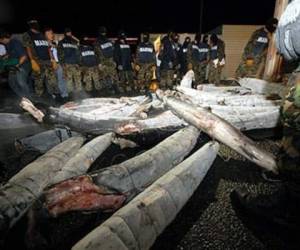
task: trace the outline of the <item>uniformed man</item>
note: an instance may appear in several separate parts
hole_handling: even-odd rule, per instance
[[[263,71],[266,59],[268,48],[269,42],[272,34],[276,29],[278,21],[276,18],[272,18],[266,23],[265,27],[259,29],[255,31],[252,35],[245,48],[242,56],[242,60],[236,71],[236,77],[253,77],[260,78]]]
[[[179,55],[179,62],[181,66],[180,68],[180,72],[181,76],[184,76],[186,73],[188,69],[188,55],[191,48],[191,39],[190,37],[186,37],[184,42],[182,46],[181,47]]]
[[[202,34],[198,33],[196,35],[189,54],[189,62],[193,65],[193,69],[195,74],[195,80],[196,84],[202,84],[205,82],[206,76],[206,70],[208,62],[209,46],[205,43],[201,41],[201,35]]]
[[[173,88],[174,82],[174,77],[176,65],[178,61],[177,54],[174,41],[174,33],[171,31],[162,39],[161,44],[161,48],[159,54],[158,59],[161,60],[160,69],[160,80],[161,88],[164,89],[169,88]]]
[[[220,40],[216,34],[212,34],[210,37],[210,44],[209,61],[209,74],[208,79],[209,83],[219,84],[221,79],[222,70],[225,64],[225,44],[221,39]]]
[[[176,54],[176,62],[174,78],[174,83],[179,84],[182,77],[181,73],[181,69],[182,65],[180,63],[180,53],[182,45],[180,42],[180,35],[178,33],[174,33],[173,37],[173,41]]]
[[[101,84],[104,86],[113,93],[118,92],[118,86],[117,88],[118,80],[118,76],[116,68],[116,64],[114,61],[114,46],[112,42],[107,37],[107,29],[104,27],[100,27],[98,31],[98,37],[95,44],[95,51],[98,59]]]
[[[98,66],[98,62],[94,47],[88,40],[87,38],[83,38],[81,42],[80,49],[80,64],[82,68],[83,76],[83,82],[85,85],[85,90],[89,92],[93,91],[93,83],[94,85],[95,90],[99,92],[102,88],[100,79]]]
[[[40,28],[39,24],[37,20],[28,20],[29,29],[25,34],[24,32],[22,39],[23,45],[26,49],[31,65],[35,91],[38,96],[42,96],[44,92],[44,84],[46,84],[47,89],[50,95],[54,97],[59,93],[55,73],[55,60],[52,58],[49,45],[47,40],[44,35],[40,32]]]
[[[144,92],[149,86],[153,76],[153,71],[155,71],[156,63],[156,56],[154,46],[150,41],[150,37],[149,33],[143,33],[142,36],[142,40],[140,44],[138,45],[136,53],[136,62],[135,69],[137,73],[137,86],[140,91]]]
[[[121,92],[128,92],[133,90],[134,88],[134,83],[132,67],[132,61],[131,50],[130,46],[127,42],[126,39],[126,35],[124,31],[120,31],[118,35],[118,39],[116,43],[115,42],[114,53],[114,59],[117,65],[118,72],[119,76],[119,88]]]
[[[65,30],[64,37],[58,44],[58,55],[59,61],[62,65],[65,78],[67,87],[68,93],[79,93],[82,89],[81,75],[81,71],[79,65],[80,60],[79,43],[78,39],[73,36],[71,29],[67,28]]]
[[[277,158],[279,176],[282,180],[283,184],[279,191],[269,195],[255,197],[249,193],[244,189],[237,189],[232,194],[232,201],[236,208],[241,208],[249,215],[254,215],[260,226],[260,223],[271,222],[272,227],[281,228],[288,234],[294,232],[298,237],[300,222],[300,217],[299,213],[300,209],[300,63],[299,66],[294,72],[289,81],[288,85],[290,89],[281,108],[281,121],[283,128],[283,136],[281,146],[281,151]],[[283,14],[279,22],[278,29],[276,33],[276,41],[279,52],[288,60],[295,60],[300,61],[299,33],[298,33],[300,22],[300,1],[297,0],[290,3]]]
[[[30,66],[26,52],[22,44],[19,40],[12,38],[10,33],[1,30],[0,35],[0,43],[5,44],[7,52],[8,59],[15,59],[17,63],[13,67],[9,67],[9,72],[8,81],[11,88],[19,97],[25,97],[29,98],[30,96],[29,80]]]

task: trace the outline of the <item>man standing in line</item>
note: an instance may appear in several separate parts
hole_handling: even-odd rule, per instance
[[[189,55],[189,62],[193,65],[193,69],[195,74],[195,80],[196,84],[202,84],[205,82],[206,74],[206,70],[208,62],[209,46],[205,43],[201,41],[201,34],[197,33],[195,37],[195,41],[192,44],[192,46]]]
[[[115,44],[114,55],[114,59],[117,65],[117,70],[118,68],[120,86],[119,87],[120,91],[124,92],[128,92],[133,90],[134,88],[134,82],[132,68],[132,61],[131,50],[130,46],[127,42],[126,39],[126,35],[124,31],[120,31],[118,36],[118,40]]]
[[[35,92],[39,98],[44,94],[44,84],[45,84],[50,95],[54,98],[59,93],[55,73],[55,69],[56,65],[55,61],[52,57],[47,39],[45,37],[40,31],[40,27],[38,21],[34,19],[28,21],[29,29],[25,34],[24,32],[22,39],[23,45],[26,49],[28,57],[30,61],[32,70],[32,76],[33,76]]]
[[[225,44],[221,39],[220,40],[216,34],[212,34],[210,38],[210,55],[209,75],[208,79],[209,83],[220,84],[222,70],[225,64]]]
[[[107,37],[107,31],[106,27],[101,27],[99,28],[98,33],[98,37],[95,44],[95,50],[98,60],[99,68],[101,83],[104,86],[112,93],[110,94],[116,94],[114,93],[119,92],[118,87],[118,76],[116,68],[116,64],[114,61],[114,46],[112,42]]]
[[[79,65],[80,57],[79,47],[79,43],[78,39],[73,36],[71,29],[67,28],[65,30],[64,37],[58,44],[58,55],[59,61],[62,65],[65,78],[68,92],[69,94],[76,93],[80,93],[82,90],[81,73]]]

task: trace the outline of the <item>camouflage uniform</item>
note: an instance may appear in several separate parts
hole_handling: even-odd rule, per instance
[[[279,155],[278,164],[280,174],[288,180],[288,184],[293,187],[291,189],[295,191],[300,198],[300,66],[294,73],[291,78],[289,83],[290,89],[288,93],[281,109],[281,120],[283,127],[283,136],[281,148],[281,154]]]
[[[161,78],[160,83],[162,89],[167,89],[167,88],[171,89],[173,87],[174,83],[174,78],[175,70],[174,70],[168,69],[170,70],[161,70],[160,75]]]
[[[46,84],[47,90],[49,94],[59,94],[56,76],[51,64],[51,62],[39,61],[40,71],[40,73],[39,73],[32,71],[32,75],[34,80],[34,85],[35,91],[38,96],[41,96],[44,92],[44,81]]]
[[[46,85],[48,93],[52,95],[54,94],[58,94],[59,93],[55,72],[53,68],[52,69],[51,61],[49,60],[42,60],[38,57],[36,52],[34,46],[32,38],[28,32],[27,32],[23,34],[22,39],[23,46],[26,47],[30,48],[33,56],[33,59],[39,64],[40,68],[40,72],[38,72],[32,71],[32,75],[34,82],[34,86],[35,92],[38,96],[42,96],[44,92],[44,82]]]
[[[132,70],[121,70],[123,71],[119,71],[119,78],[121,87],[126,91],[129,91],[133,89],[134,87],[134,79]]]
[[[108,57],[110,58],[105,57],[100,47],[99,42],[96,42],[95,46],[95,50],[98,60],[99,64],[99,73],[101,85],[106,87],[108,88],[112,88],[117,82],[118,84],[118,75],[116,67],[116,64],[113,57]]]
[[[195,82],[199,84],[201,84],[205,82],[206,78],[206,73],[207,63],[203,62],[205,63],[193,62],[192,65],[193,63],[193,68],[195,75]]]
[[[80,47],[80,60],[81,68],[83,76],[83,81],[85,85],[85,90],[89,92],[93,90],[93,83],[96,90],[98,90],[98,91],[102,89],[102,87],[100,79],[98,66],[98,62],[94,49],[94,47],[88,44],[82,44]]]
[[[268,45],[269,41],[268,34],[264,29],[265,28],[261,28],[253,33],[253,34],[246,46],[243,53],[242,60],[236,71],[236,77],[257,77],[255,76],[261,72],[257,71],[265,64],[267,53]],[[247,61],[248,59],[253,60],[253,61],[252,65],[247,65]]]
[[[153,75],[153,67],[156,66],[152,63],[148,63],[146,64],[141,64],[139,65],[140,67],[139,71],[137,72],[138,88],[143,89],[141,90],[148,89],[148,88],[151,82]]]
[[[225,45],[223,41],[219,39],[218,42],[218,44],[216,46],[216,51],[213,51],[213,50],[215,46],[211,48],[210,53],[209,73],[208,79],[209,83],[219,84],[220,83],[223,66],[220,66],[219,63],[223,60],[221,59],[225,59]],[[213,62],[213,61],[213,60],[217,59],[220,60],[216,68]],[[213,54],[216,53],[215,55]]]
[[[58,47],[58,52],[59,62],[62,64],[64,75],[66,82],[68,93],[77,92],[78,92],[82,91],[82,80],[81,69],[79,65],[80,55],[79,56],[79,51],[77,43],[73,40],[68,38],[65,38],[59,42]],[[72,57],[71,58],[66,56],[66,50],[69,50],[67,49],[76,51],[77,52],[72,52],[76,55]],[[73,45],[77,47],[77,49],[72,48],[64,47],[64,44],[70,45],[69,44]]]
[[[209,72],[208,79],[209,83],[218,84],[220,83],[222,71],[222,67],[219,66],[215,67],[214,63],[211,61],[209,64]]]
[[[238,67],[237,71],[236,72],[236,76],[237,78],[248,77],[261,77],[256,75],[260,72],[257,71],[265,64],[266,58],[266,54],[258,57],[254,57],[253,60],[253,64],[250,66],[247,65],[247,59],[242,59],[242,61]]]
[[[202,84],[205,82],[206,78],[206,70],[208,63],[208,57],[209,47],[206,43],[194,41],[188,48],[187,55],[187,61],[193,65],[193,70],[195,74],[195,83],[198,84]]]
[[[162,89],[171,88],[173,87],[175,81],[174,80],[175,68],[178,62],[177,54],[175,45],[173,41],[170,37],[167,36],[162,39],[162,47],[158,57],[161,61],[160,68],[160,84]]]
[[[123,92],[130,91],[134,88],[134,83],[132,67],[132,58],[130,45],[127,42],[125,36],[120,36],[118,42],[117,40],[114,46],[114,61],[116,62],[118,70],[119,80],[119,90]]]
[[[99,71],[100,79],[101,83],[106,86],[110,85],[113,83],[117,83],[118,81],[118,74],[116,68],[116,64],[112,58],[110,59],[102,59],[101,62],[101,66],[99,67]]]
[[[79,65],[65,64],[63,65],[64,79],[65,77],[68,93],[77,92],[81,91],[82,90],[81,75],[81,71]]]
[[[83,81],[85,84],[85,90],[89,92],[93,90],[93,83],[96,90],[101,90],[102,88],[100,81],[99,70],[97,66],[93,67],[90,67],[82,66],[81,70],[83,75]]]

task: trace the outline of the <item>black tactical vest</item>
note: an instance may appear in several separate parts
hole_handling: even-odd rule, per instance
[[[98,40],[97,42],[97,46],[99,46],[99,47],[102,52],[104,57],[107,58],[113,58],[114,52],[114,48],[113,44],[110,40],[106,39],[102,40]]]
[[[197,44],[195,43],[192,44],[192,59],[197,62],[202,62],[207,60],[209,49],[207,44],[201,42]]]
[[[155,52],[153,44],[149,43],[142,43],[137,47],[139,57],[138,60],[141,63],[153,63],[155,60]]]
[[[217,59],[218,57],[218,45],[214,45],[216,46],[211,47],[210,52],[210,59],[213,60]]]
[[[49,50],[49,46],[48,42],[42,33],[36,33],[29,31],[28,33],[32,40],[35,52],[36,52],[36,57],[37,55],[38,59],[45,61],[50,60]]]
[[[268,35],[266,31],[265,30],[261,30],[259,33],[258,37],[256,38],[253,50],[253,54],[254,56],[261,55],[265,50],[268,47],[269,41]]]
[[[119,44],[120,48],[121,63],[125,71],[126,70],[130,70],[131,68],[131,50],[129,45],[127,44]]]
[[[93,47],[88,45],[86,46],[84,45],[80,47],[81,58],[81,62],[83,66],[90,67],[92,67],[97,66],[98,62],[97,63],[97,58]]]
[[[73,39],[65,38],[61,41],[60,40],[60,45],[61,45],[64,52],[64,63],[69,64],[78,64],[79,62],[79,48],[77,44]]]

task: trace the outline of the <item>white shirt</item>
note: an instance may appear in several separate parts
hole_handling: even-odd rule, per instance
[[[49,44],[51,45],[50,50],[53,57],[56,62],[59,62],[57,49],[55,45],[53,44]]]
[[[2,44],[0,44],[0,56],[3,56],[7,54],[5,46]]]

